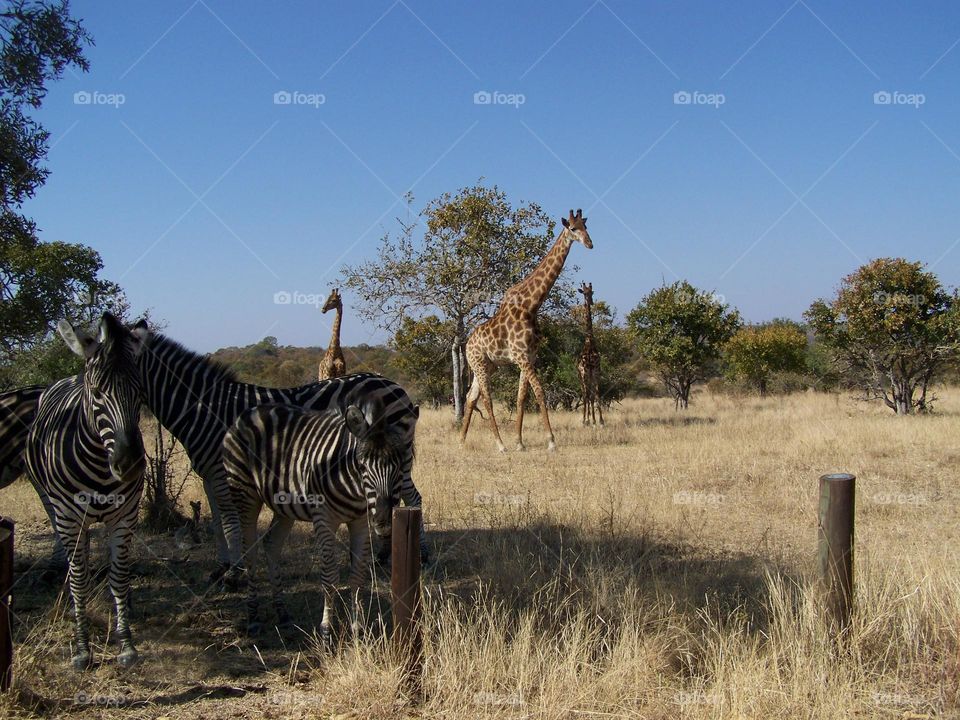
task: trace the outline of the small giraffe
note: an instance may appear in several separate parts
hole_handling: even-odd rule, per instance
[[[334,308],[336,313],[329,345],[319,365],[318,380],[325,380],[346,375],[346,368],[344,356],[340,344],[340,332],[342,316],[342,301],[338,288],[334,288],[327,299],[322,309],[323,314]]]
[[[467,435],[472,414],[481,396],[500,453],[505,450],[493,412],[489,383],[491,374],[496,366],[513,363],[521,370],[517,401],[516,433],[518,450],[523,450],[522,425],[528,390],[532,388],[538,404],[544,428],[548,436],[548,450],[555,450],[555,441],[548,415],[545,395],[534,368],[538,341],[536,315],[559,276],[573,242],[580,242],[588,249],[594,247],[580,209],[575,215],[571,210],[568,218],[562,218],[563,229],[551,249],[528,277],[508,289],[498,309],[491,319],[477,327],[468,339],[466,346],[467,361],[474,374],[473,383],[468,393],[464,419],[461,431],[461,445]]]
[[[578,290],[584,297],[585,321],[585,335],[584,344],[577,363],[577,370],[581,385],[582,393],[583,417],[582,421],[584,425],[597,423],[597,412],[599,412],[599,426],[604,425],[599,393],[600,369],[600,355],[594,343],[592,320],[593,291],[592,285],[584,282]]]

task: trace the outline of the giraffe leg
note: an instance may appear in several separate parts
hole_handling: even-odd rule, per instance
[[[579,375],[581,387],[582,407],[582,424],[587,426],[587,407],[590,397],[585,375],[581,372]]]
[[[517,444],[516,449],[521,452],[525,449],[522,439],[522,429],[525,406],[530,386],[525,374],[521,370],[517,400],[517,411],[516,426]]]
[[[489,416],[490,426],[493,432],[499,452],[504,453],[506,449],[503,443],[495,417],[493,409],[492,398],[489,385],[489,377],[485,369],[483,376],[480,379],[481,396],[484,404],[484,408]]]
[[[465,443],[465,439],[469,428],[473,412],[476,406],[477,401],[480,395],[480,387],[477,374],[474,371],[474,379],[466,399],[466,406],[461,428],[460,441],[461,446]]]
[[[520,361],[521,371],[529,383],[537,400],[544,429],[548,436],[548,451],[556,450],[555,440],[549,418],[545,394],[536,373],[532,363],[529,359],[524,359]]]

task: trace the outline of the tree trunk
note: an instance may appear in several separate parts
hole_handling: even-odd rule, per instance
[[[456,333],[451,345],[453,396],[456,422],[459,426],[463,419],[468,385],[469,368],[466,361],[465,350],[465,329],[463,319],[458,319]]]

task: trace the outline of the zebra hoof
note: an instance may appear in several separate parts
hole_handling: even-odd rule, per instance
[[[72,659],[72,665],[75,670],[80,671],[88,670],[92,665],[92,655],[89,650],[85,650],[74,655]]]
[[[139,658],[138,651],[132,646],[122,649],[117,659],[118,665],[124,669],[129,668],[136,664]]]

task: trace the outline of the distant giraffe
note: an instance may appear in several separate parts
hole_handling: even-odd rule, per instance
[[[333,288],[321,311],[325,313],[334,308],[336,313],[329,345],[319,365],[318,380],[324,380],[346,375],[346,368],[344,356],[340,344],[340,332],[342,317],[342,300],[337,288]]]
[[[599,425],[604,426],[599,394],[600,370],[600,355],[594,343],[592,320],[592,314],[593,294],[592,285],[584,282],[578,290],[584,297],[585,321],[585,335],[584,344],[577,362],[577,369],[582,391],[583,421],[584,425],[597,423],[597,412],[599,412]]]
[[[524,449],[522,438],[522,427],[525,403],[529,388],[533,389],[548,438],[548,450],[555,450],[555,441],[549,419],[544,392],[534,369],[538,339],[536,319],[537,313],[549,293],[560,273],[573,242],[578,241],[589,249],[593,247],[582,213],[578,208],[576,215],[571,210],[568,218],[562,218],[563,229],[551,249],[528,277],[508,289],[497,311],[491,319],[477,327],[467,341],[466,350],[467,361],[474,374],[473,382],[468,394],[461,434],[461,443],[465,440],[473,412],[481,396],[500,452],[505,450],[493,412],[489,383],[492,372],[496,366],[512,363],[518,366],[521,372],[518,391],[516,426],[518,451]]]

